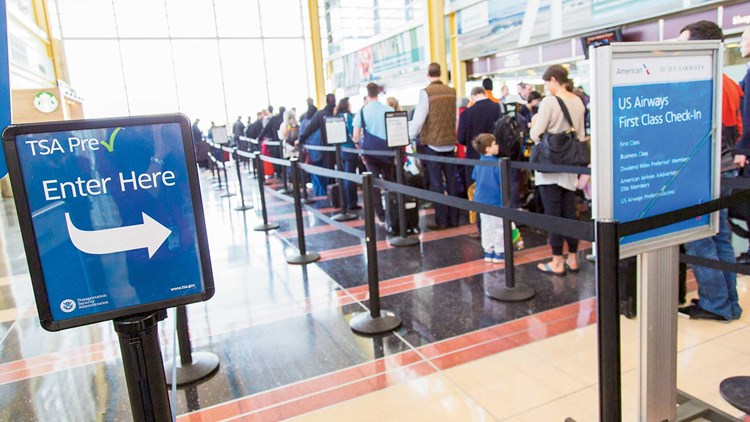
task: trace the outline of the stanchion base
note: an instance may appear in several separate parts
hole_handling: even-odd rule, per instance
[[[314,252],[312,252],[302,255],[298,255],[287,258],[287,263],[299,265],[311,263],[316,261],[321,258],[319,254]]]
[[[301,201],[303,204],[307,204],[307,205],[315,203],[316,201],[312,199],[304,199]]]
[[[738,409],[746,413],[750,413],[750,376],[737,376],[725,379],[720,384],[720,391],[721,395],[725,400]]]
[[[279,228],[281,226],[277,223],[269,223],[267,224],[262,224],[255,226],[253,230],[256,231],[268,231]]]
[[[245,211],[253,209],[253,206],[251,205],[247,205],[243,206],[239,206],[234,208],[235,211]]]
[[[372,335],[386,333],[392,331],[401,326],[402,320],[392,312],[385,310],[381,310],[380,317],[376,318],[372,317],[369,311],[367,312],[360,313],[353,317],[350,322],[350,327],[356,334]]]
[[[388,238],[388,242],[390,246],[399,247],[405,247],[414,246],[420,244],[420,240],[416,237],[403,237],[397,236],[399,237]]]
[[[343,221],[350,221],[359,218],[359,216],[355,214],[351,214],[347,212],[343,213],[339,213],[331,217],[334,221],[342,222]]]
[[[178,387],[203,380],[217,371],[219,367],[219,360],[218,356],[212,353],[204,352],[195,352],[191,354],[192,359],[192,363],[188,366],[174,368],[176,372],[176,384]],[[172,365],[165,363],[165,369],[167,385],[171,386],[173,374],[172,372],[173,368]]]
[[[486,295],[489,297],[500,301],[511,302],[525,301],[531,298],[535,295],[535,290],[531,287],[521,284],[516,284],[514,288],[509,288],[504,285],[491,286],[487,288]]]
[[[226,198],[235,196],[237,194],[232,193],[228,193],[230,192],[226,193],[222,195],[220,195],[220,198]]]
[[[280,189],[276,191],[276,192],[280,194],[286,195],[290,195],[291,193],[291,191],[287,189],[283,188]]]

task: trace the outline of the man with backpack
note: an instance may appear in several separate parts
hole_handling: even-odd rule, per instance
[[[459,118],[458,131],[458,142],[462,145],[466,146],[466,158],[478,160],[480,155],[473,146],[472,141],[477,136],[484,133],[493,134],[496,122],[500,119],[502,112],[500,104],[494,102],[488,99],[485,89],[480,86],[472,89],[471,94],[471,99],[474,104],[463,112]],[[473,166],[464,166],[466,184],[471,184],[471,177],[473,170]]]

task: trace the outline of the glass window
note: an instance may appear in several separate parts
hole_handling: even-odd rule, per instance
[[[139,41],[123,40],[121,43],[123,70],[125,76],[127,95],[131,114],[136,115],[142,114],[173,113],[178,111],[174,73],[169,41],[165,40],[147,40]]]
[[[172,37],[216,37],[216,25],[212,0],[166,0],[169,27],[169,31]]]
[[[266,107],[269,103],[266,86],[266,78],[261,40],[220,40],[220,47],[227,112],[229,120],[241,115],[245,116],[251,115],[255,121],[255,113]]]
[[[59,16],[63,37],[91,38],[110,37],[116,37],[117,34],[113,9],[112,4],[109,0],[105,2],[93,0],[58,0],[57,4]]]
[[[128,116],[128,109],[124,81],[120,61],[118,41],[114,40],[76,40],[64,42],[64,46],[70,78],[70,83],[83,98],[84,115],[88,118]],[[91,66],[91,57],[97,57],[97,66]]]
[[[261,7],[262,27],[264,37],[301,37],[304,30],[300,27],[301,23],[301,17],[300,0],[264,0],[260,2]]]
[[[308,89],[308,81],[304,72],[300,72],[306,65],[304,53],[303,39],[289,40],[274,39],[276,40],[265,40],[266,65],[269,70],[268,81],[268,87],[270,95],[270,103],[277,108],[282,105],[288,108],[297,107],[298,111],[305,103],[305,99],[309,96]]]
[[[257,0],[247,0],[238,2],[234,0],[215,0],[218,31],[220,37],[259,37],[261,33],[260,21]]]
[[[114,7],[116,18],[118,33],[120,37],[165,37],[169,36],[164,3],[151,0],[114,0]]]
[[[217,40],[174,40],[172,43],[176,73],[176,78],[180,103],[180,111],[185,114],[192,120],[199,118],[206,123],[214,121],[219,125],[225,124],[227,120],[221,75]]]

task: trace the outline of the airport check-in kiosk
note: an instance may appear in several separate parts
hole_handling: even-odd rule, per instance
[[[215,293],[189,120],[185,115],[171,115],[13,125],[3,131],[3,141],[41,325],[47,330],[56,331],[113,319],[119,336],[134,418],[138,419],[153,410],[160,414],[165,410],[146,407],[169,406],[155,324],[167,308],[208,300]],[[157,361],[152,367],[130,368],[140,360]],[[132,349],[133,342],[141,344],[140,350]],[[128,337],[131,345],[122,343]]]
[[[720,42],[715,41],[693,41],[689,42],[619,43],[591,49],[592,101],[592,176],[594,192],[594,218],[613,219],[622,223],[653,216],[706,202],[719,197],[721,126],[721,84],[722,80]],[[640,327],[639,421],[675,420],[676,404],[678,278],[679,244],[712,236],[718,232],[718,212],[649,231],[620,238],[620,257],[638,256],[638,311]]]

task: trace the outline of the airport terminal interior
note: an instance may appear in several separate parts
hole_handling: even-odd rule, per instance
[[[218,368],[203,378],[167,391],[176,420],[425,421],[596,421],[600,419],[600,367],[614,362],[599,362],[598,339],[596,259],[592,241],[581,241],[577,253],[579,266],[556,276],[538,269],[552,258],[547,231],[519,222],[514,254],[514,283],[533,289],[533,297],[517,301],[496,300],[486,293],[507,282],[504,259],[486,261],[476,222],[462,209],[457,224],[435,227],[438,204],[428,199],[417,200],[413,246],[395,246],[396,234],[370,214],[362,186],[349,221],[335,221],[341,210],[329,194],[316,194],[308,182],[294,195],[291,180],[272,176],[273,164],[230,153],[229,144],[205,150],[195,166],[215,291],[211,299],[186,305],[190,347],[195,363],[218,358]],[[437,62],[446,70],[441,76],[463,98],[489,78],[496,98],[504,85],[520,100],[519,83],[548,96],[542,74],[550,65],[563,65],[575,85],[592,92],[586,38],[603,34],[615,42],[674,40],[686,24],[703,19],[718,23],[725,35],[721,56],[723,72],[737,82],[745,76],[748,60],[739,53],[740,36],[750,25],[750,2],[697,0],[630,1],[410,0],[161,0],[6,0],[12,124],[181,113],[195,123],[205,141],[213,141],[212,122],[231,138],[234,121],[251,124],[268,105],[306,112],[308,97],[321,110],[326,104],[326,92],[349,98],[355,114],[363,104],[368,82],[381,86],[380,102],[395,96],[405,111],[413,111],[427,82],[428,63]],[[0,189],[0,421],[117,421],[134,419],[119,339],[110,320],[52,332],[43,329],[19,222],[25,211],[17,208],[18,191],[4,177]],[[750,276],[737,273],[737,292],[744,314],[732,321],[677,317],[676,382],[679,406],[708,410],[689,420],[750,422],[749,403],[731,404],[722,394],[722,381],[750,374]],[[620,317],[621,421],[646,421],[641,404],[641,308],[633,303]],[[394,330],[364,336],[351,328],[354,318],[373,309],[372,277],[379,287],[378,305],[402,320]],[[182,365],[175,307],[156,328],[166,372]],[[579,222],[591,221],[591,199],[579,191],[576,210]],[[686,303],[698,298],[698,283],[692,266],[686,266]],[[737,257],[748,250],[748,240],[736,233],[731,240]],[[320,259],[300,265],[287,262],[301,254],[319,254]],[[112,153],[115,135],[101,145]],[[257,230],[264,223],[278,224],[277,229]],[[66,232],[63,219],[52,235]],[[264,142],[243,137],[245,145]],[[521,204],[530,214],[534,204]]]

